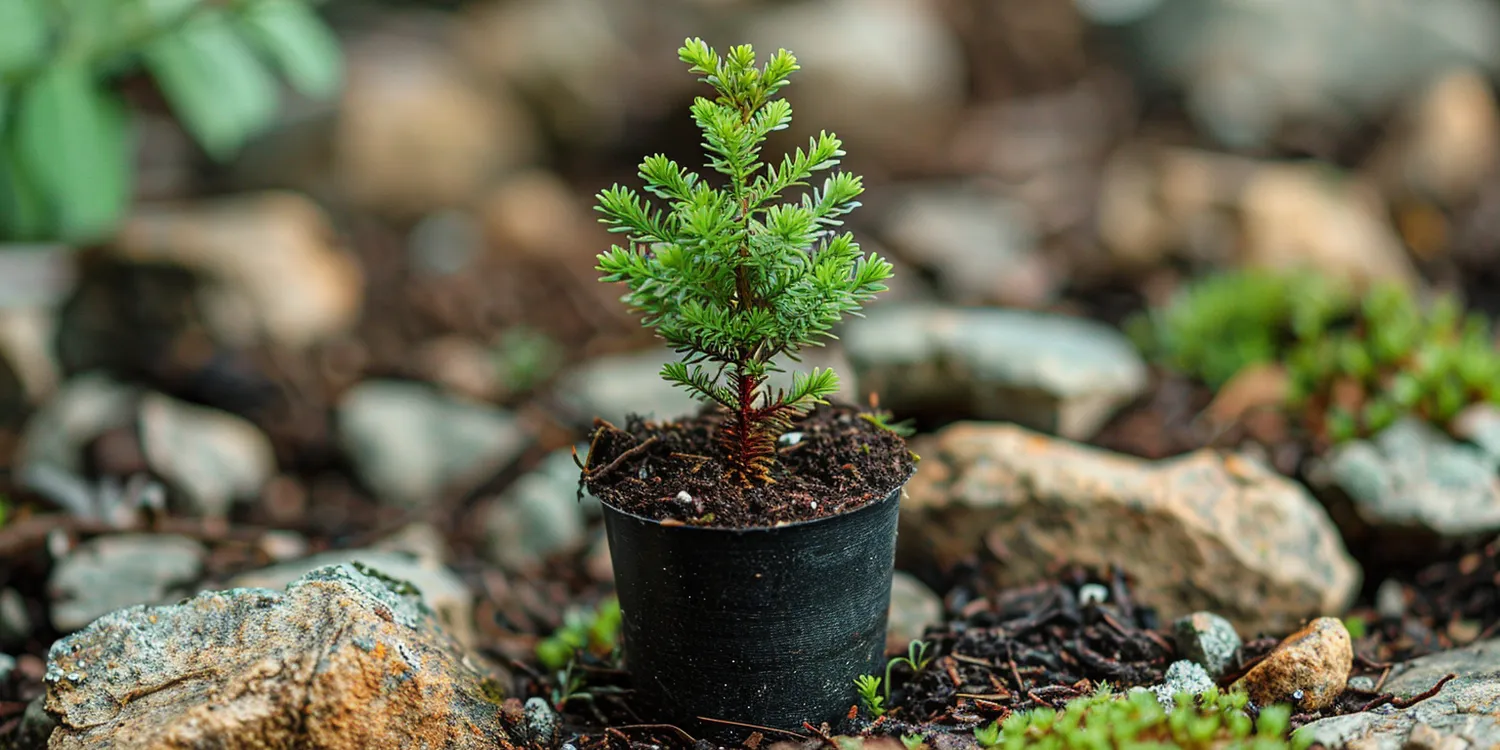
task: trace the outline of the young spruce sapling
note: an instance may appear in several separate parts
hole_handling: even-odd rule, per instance
[[[718,94],[697,97],[690,110],[721,186],[659,154],[646,158],[638,170],[646,192],[666,203],[660,208],[630,188],[616,185],[598,194],[597,207],[610,231],[623,234],[625,242],[598,256],[602,282],[623,283],[630,289],[621,299],[684,358],[663,366],[661,377],[726,410],[728,417],[716,435],[732,478],[746,485],[768,482],[776,459],[776,440],[798,418],[839,390],[839,379],[830,368],[794,373],[789,389],[768,387],[779,355],[796,361],[799,350],[833,336],[831,327],[886,287],[893,266],[873,253],[865,256],[849,231],[841,231],[842,217],[860,205],[861,177],[835,168],[845,154],[840,139],[825,131],[775,164],[761,160],[761,148],[771,133],[787,128],[793,118],[790,103],[776,96],[799,66],[793,54],[782,48],[759,68],[751,45],[733,46],[723,58],[700,39],[687,39],[678,56]],[[793,189],[804,189],[799,199],[782,197]]]

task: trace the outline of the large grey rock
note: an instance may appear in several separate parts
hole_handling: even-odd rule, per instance
[[[1434,696],[1405,709],[1383,706],[1372,711],[1321,719],[1298,729],[1297,736],[1332,747],[1356,747],[1362,750],[1401,750],[1422,739],[1455,737],[1463,741],[1455,747],[1492,747],[1500,743],[1500,639],[1492,639],[1396,665],[1382,689],[1404,699],[1426,692],[1448,673],[1458,675]]]
[[[447,631],[461,643],[470,644],[474,640],[473,607],[473,593],[456,575],[439,562],[399,551],[370,549],[366,550],[335,550],[240,574],[227,582],[230,588],[255,588],[280,589],[316,569],[343,564],[359,564],[381,575],[412,584],[423,605],[430,609]]]
[[[581,501],[577,494],[580,475],[571,450],[558,450],[549,455],[537,469],[523,476],[501,496],[491,503],[485,517],[487,557],[500,565],[515,569],[537,564],[551,554],[582,546],[586,541],[588,519],[599,512],[599,501],[586,491]],[[587,445],[579,446],[580,456],[586,455]]]
[[[76,630],[110,611],[139,604],[158,604],[186,594],[202,571],[206,550],[199,542],[181,535],[116,534],[98,537],[79,546],[56,564],[48,581],[53,626],[64,632]]]
[[[994,304],[1023,307],[1036,306],[1051,301],[1057,286],[1037,252],[1037,228],[1026,207],[995,192],[966,186],[942,185],[913,187],[902,191],[882,215],[880,231],[886,243],[908,261],[932,269],[946,301],[961,304]]]
[[[1328,0],[1312,3],[1301,0],[1164,0],[1154,3],[1093,0],[1083,4],[1100,22],[1133,24],[1127,32],[1133,47],[1131,57],[1148,77],[1184,90],[1189,113],[1209,135],[1227,146],[1254,148],[1267,144],[1280,128],[1293,122],[1343,126],[1377,114],[1445,68],[1471,65],[1493,75],[1500,66],[1500,13],[1493,4],[1468,0],[1437,0],[1416,4],[1400,0]]]
[[[1133,594],[1169,620],[1207,609],[1224,616],[1242,633],[1288,632],[1310,617],[1345,610],[1359,590],[1361,574],[1326,511],[1300,485],[1247,456],[1202,450],[1155,463],[1051,437],[1010,424],[960,422],[913,441],[912,450],[923,458],[902,499],[899,547],[904,567],[922,564],[953,565],[984,547],[999,558],[999,585],[1024,585],[1047,579],[1056,562],[1103,569],[1118,564],[1134,582]]]
[[[437,500],[439,494],[456,482],[478,482],[519,456],[528,443],[527,431],[511,413],[491,405],[446,394],[422,383],[390,380],[373,380],[362,383],[345,394],[338,406],[338,435],[358,474],[384,502],[412,509]]]
[[[881,405],[901,415],[935,411],[988,420],[1005,420],[1072,439],[1088,439],[1116,410],[1142,392],[1148,383],[1146,366],[1137,350],[1120,331],[1090,320],[1018,310],[950,307],[929,304],[873,305],[863,318],[851,320],[841,335],[847,355],[858,376],[862,391],[878,393]]]
[[[1421,420],[1403,419],[1368,440],[1352,441],[1336,448],[1310,472],[1310,479],[1320,488],[1333,490],[1333,497],[1350,505],[1357,527],[1348,530],[1354,534],[1368,533],[1382,541],[1382,554],[1390,558],[1426,557],[1441,551],[1433,542],[1439,540],[1460,541],[1489,536],[1500,529],[1500,461],[1480,447],[1452,440],[1435,427]]]
[[[129,608],[112,613],[53,645],[48,658],[46,708],[60,721],[48,747],[66,750],[81,748],[293,747],[333,749],[379,747],[515,748],[501,701],[507,685],[499,673],[447,636],[432,615],[405,587],[347,564],[314,570],[280,592],[257,588],[207,592],[175,606]]]

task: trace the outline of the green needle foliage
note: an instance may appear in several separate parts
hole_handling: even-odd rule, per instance
[[[658,154],[645,159],[638,170],[646,192],[666,203],[660,208],[630,188],[616,185],[597,195],[601,221],[627,241],[598,256],[601,281],[628,285],[623,300],[684,358],[663,366],[662,378],[728,410],[730,418],[719,433],[729,466],[742,482],[765,481],[775,458],[775,440],[796,418],[837,391],[840,381],[830,369],[794,374],[790,389],[770,389],[765,385],[779,355],[795,358],[802,346],[819,345],[844,314],[857,314],[862,304],[884,289],[893,267],[875,254],[865,256],[849,232],[839,232],[843,217],[857,206],[863,188],[859,176],[834,170],[844,155],[840,140],[826,131],[776,164],[760,160],[762,146],[772,132],[787,128],[793,118],[790,103],[775,96],[799,67],[793,54],[781,49],[759,68],[751,45],[735,46],[723,58],[700,39],[687,39],[678,56],[716,92],[716,98],[697,97],[690,112],[703,135],[708,167],[719,175],[720,186]],[[803,189],[798,200],[777,201],[793,189]],[[814,175],[829,172],[815,187]]]
[[[278,109],[278,72],[297,91],[312,98],[330,95],[342,81],[342,62],[338,42],[306,0],[0,0],[0,239],[90,241],[110,232],[129,204],[136,136],[120,84],[139,72],[148,74],[188,133],[213,159],[226,160],[250,137],[269,125]]]
[[[975,729],[975,741],[987,748],[1054,750],[1108,748],[1182,748],[1186,749],[1237,748],[1260,750],[1285,750],[1306,747],[1311,743],[1288,734],[1290,711],[1286,705],[1263,707],[1255,720],[1246,711],[1248,697],[1242,692],[1223,693],[1213,689],[1196,698],[1187,694],[1177,695],[1174,709],[1166,711],[1152,693],[1138,690],[1120,697],[1105,684],[1094,694],[1072,700],[1061,710],[1041,708],[1011,714],[1007,719]]]

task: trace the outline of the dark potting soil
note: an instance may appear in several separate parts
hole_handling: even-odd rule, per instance
[[[656,521],[672,520],[699,526],[734,528],[762,527],[816,519],[848,512],[883,498],[903,484],[912,474],[916,461],[900,435],[871,421],[869,413],[847,405],[820,406],[794,422],[779,442],[769,482],[743,484],[731,478],[715,435],[728,416],[721,410],[709,410],[677,422],[655,423],[632,416],[622,428],[600,421],[592,434],[585,483],[591,493],[613,507]]]

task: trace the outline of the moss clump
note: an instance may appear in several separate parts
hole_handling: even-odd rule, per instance
[[[1286,358],[1292,388],[1289,405],[1305,413],[1316,433],[1334,443],[1378,432],[1403,417],[1415,416],[1445,429],[1465,406],[1481,402],[1500,403],[1500,354],[1494,345],[1488,320],[1477,314],[1464,314],[1456,297],[1443,294],[1424,306],[1405,288],[1389,285],[1374,288],[1364,296],[1351,324],[1335,328],[1319,327],[1306,332]]]
[[[1278,361],[1295,338],[1296,329],[1337,315],[1352,308],[1354,299],[1346,289],[1321,276],[1310,274],[1293,276],[1260,270],[1241,270],[1204,277],[1181,287],[1168,304],[1134,317],[1127,325],[1138,346],[1160,364],[1199,380],[1216,390],[1245,367]]]
[[[1131,748],[1142,750],[1146,748],[1241,748],[1261,750],[1305,749],[1311,743],[1289,734],[1290,708],[1278,705],[1263,708],[1255,719],[1246,712],[1249,697],[1239,692],[1222,693],[1215,689],[1196,697],[1186,694],[1177,695],[1174,709],[1168,712],[1151,692],[1138,690],[1121,696],[1105,685],[1092,695],[1072,700],[1061,710],[1042,708],[1017,713],[974,731],[976,739],[983,747],[1019,750]]]
[[[1358,296],[1328,279],[1311,274],[1287,275],[1261,271],[1236,271],[1207,277],[1186,285],[1170,303],[1130,322],[1137,341],[1156,362],[1217,388],[1250,365],[1283,363],[1291,384],[1285,408],[1313,437],[1330,444],[1372,435],[1408,415],[1445,428],[1464,407],[1479,402],[1500,403],[1500,353],[1492,342],[1489,321],[1477,314],[1465,314],[1455,296],[1445,293],[1425,302],[1404,286],[1379,283]]]

